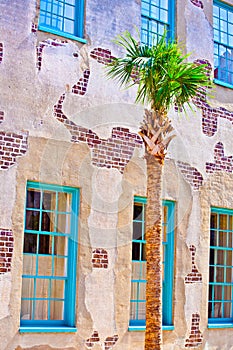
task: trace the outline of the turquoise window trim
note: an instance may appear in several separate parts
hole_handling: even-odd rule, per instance
[[[152,0],[142,0],[141,19],[141,40],[143,44],[148,44],[150,47],[153,43],[154,37],[157,40],[163,33],[165,29],[167,33],[167,38],[174,40],[175,36],[175,18],[176,4],[176,0],[168,0],[166,9],[161,6],[165,3]],[[153,12],[152,8],[154,9],[154,14]],[[166,19],[161,17],[167,17]],[[146,41],[144,40],[146,35]],[[161,31],[162,27],[164,29]]]
[[[57,328],[53,327],[20,327],[19,330],[20,333],[70,333],[77,332],[77,328],[75,327],[61,327]]]
[[[73,4],[72,1],[66,0],[60,0],[60,5],[54,0],[40,0],[40,12],[38,29],[47,32],[81,42],[86,43],[86,41],[83,37],[84,33],[84,18],[85,0],[75,0]]]
[[[175,202],[167,200],[162,200],[163,207],[167,208],[168,212],[167,214],[168,222],[163,222],[163,226],[166,227],[166,242],[163,242],[164,249],[165,253],[164,260],[164,273],[165,279],[163,282],[163,330],[174,330],[173,321],[173,290],[174,268],[174,220]],[[129,327],[129,331],[141,331],[145,330],[145,320],[141,319],[134,320],[130,320]],[[138,203],[144,206],[148,200],[144,197],[134,196],[134,203]],[[135,302],[136,314],[138,313],[137,308],[139,307],[139,303],[145,303],[145,300],[136,300],[134,299],[130,301],[132,306]],[[143,279],[132,279],[132,283],[137,283],[141,285],[147,281]],[[133,242],[145,244],[146,243],[144,239],[137,240],[133,239]],[[141,222],[145,222],[143,217]],[[132,262],[140,261],[136,260],[132,260]],[[138,220],[134,220],[134,222],[138,222]],[[142,235],[143,238],[143,232]]]
[[[128,329],[128,331],[132,332],[139,331],[144,331],[146,330],[146,326],[129,326]],[[162,328],[163,331],[171,331],[175,329],[175,327],[173,325],[169,326],[163,325]]]
[[[51,237],[52,241],[52,250],[48,255],[47,251],[46,254],[38,252],[32,253],[24,252],[24,255],[43,258],[43,256],[47,257],[51,257],[52,261],[55,257],[58,259],[63,258],[66,265],[67,263],[67,275],[61,276],[51,275],[42,276],[38,274],[38,263],[34,274],[26,275],[22,275],[24,281],[28,278],[34,281],[47,280],[50,286],[53,281],[64,281],[64,294],[63,298],[49,296],[41,298],[35,295],[35,286],[33,283],[34,293],[32,297],[23,297],[22,300],[31,300],[33,303],[40,300],[49,302],[53,301],[64,302],[64,309],[63,314],[64,316],[62,320],[35,320],[21,319],[20,326],[20,332],[37,332],[41,331],[46,332],[51,332],[55,330],[61,333],[65,328],[68,332],[76,330],[75,323],[76,297],[76,274],[77,256],[78,226],[79,204],[79,189],[67,186],[61,186],[41,183],[32,181],[28,181],[26,188],[26,192],[31,189],[40,192],[40,208],[27,208],[25,205],[25,233],[33,234],[37,237],[46,236]],[[42,223],[39,223],[39,230],[26,230],[26,214],[28,210],[41,213],[40,218],[44,212],[50,214],[53,212],[58,215],[70,214],[70,233],[66,234],[54,232],[50,232],[42,231],[41,228]],[[54,238],[65,236],[68,240],[68,255],[54,254]],[[47,210],[42,207],[42,203],[41,196],[44,191],[50,191],[56,196],[56,208],[53,210]],[[69,212],[59,210],[58,205],[58,196],[62,193],[66,193],[71,195],[71,203]],[[54,219],[55,225],[58,219]],[[34,314],[32,311],[32,318]]]
[[[213,13],[213,21],[214,43],[214,82],[219,85],[229,88],[233,88],[233,29],[233,20],[229,17],[233,17],[233,6],[219,0],[215,0],[213,3],[214,8]],[[218,11],[218,14],[215,12]]]
[[[42,31],[56,35],[62,37],[76,41],[80,42],[84,44],[88,43],[87,42],[87,40],[80,37],[75,36],[70,34],[58,31],[45,27],[41,25],[39,25],[38,28],[41,32]]]
[[[210,236],[210,246],[209,279],[209,311],[208,328],[233,328],[233,283],[231,277],[233,270],[233,265],[232,261],[233,253],[233,209],[215,207],[211,207]],[[211,214],[217,214],[214,216]]]

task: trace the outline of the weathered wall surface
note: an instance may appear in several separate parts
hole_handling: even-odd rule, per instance
[[[119,1],[86,1],[85,35],[87,39],[87,45],[37,31],[38,2],[26,0],[1,0],[0,5],[0,70],[1,88],[0,116],[1,132],[0,173],[1,185],[0,208],[0,350],[55,350],[100,349],[143,350],[144,332],[128,332],[131,269],[132,209],[134,195],[146,196],[146,173],[142,142],[137,132],[143,113],[143,107],[134,105],[135,90],[119,91],[116,83],[106,80],[103,68],[113,56],[121,54],[111,41],[114,37],[125,30],[135,31],[134,26],[140,27],[140,1],[135,0]],[[174,308],[174,331],[163,332],[164,350],[175,350],[189,348],[216,350],[231,350],[233,338],[230,330],[207,330],[207,317],[209,245],[209,218],[211,205],[232,208],[233,182],[233,142],[231,137],[233,118],[232,91],[217,86],[214,92],[215,98],[206,100],[202,93],[194,100],[194,109],[187,118],[177,116],[177,112],[171,109],[170,116],[177,135],[170,145],[164,171],[163,188],[163,198],[176,202]],[[81,189],[79,227],[79,249],[77,283],[77,301],[76,320],[78,331],[72,334],[65,333],[19,334],[25,192],[27,180],[77,187]],[[211,74],[213,62],[212,19],[212,1],[188,0],[177,0],[177,36],[191,53],[190,60],[207,63],[207,73]]]

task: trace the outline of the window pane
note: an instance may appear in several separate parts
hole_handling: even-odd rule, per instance
[[[27,205],[26,203],[27,208],[31,208],[38,209],[40,208],[40,203],[41,193],[35,190],[28,190],[27,195]]]
[[[40,228],[39,223],[40,225],[40,213],[41,212],[35,211],[28,210],[26,213],[26,229],[29,230],[33,230],[38,231]]]
[[[38,275],[47,276],[52,276],[52,257],[50,256],[45,256],[41,255],[43,256],[38,256]]]
[[[23,279],[22,292],[22,298],[33,298],[34,294],[34,279],[30,278],[25,278]]]
[[[36,253],[37,251],[37,236],[38,235],[34,234],[25,233],[24,240],[24,247],[23,249],[24,253]]]
[[[60,301],[54,301],[52,300],[50,304],[50,319],[53,320],[62,320],[64,317],[64,302]]]

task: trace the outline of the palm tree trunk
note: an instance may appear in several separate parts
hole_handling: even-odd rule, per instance
[[[163,165],[152,155],[150,155],[146,150],[147,172],[147,197],[146,220],[146,249],[147,271],[146,300],[146,323],[145,346],[145,350],[161,350],[162,346],[162,231],[161,227],[162,219],[162,204],[161,199],[162,177]]]

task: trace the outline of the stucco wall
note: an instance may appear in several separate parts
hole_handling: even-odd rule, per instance
[[[0,291],[0,350],[69,350],[94,349],[143,350],[144,332],[128,332],[131,268],[131,252],[133,204],[134,195],[146,196],[146,171],[142,141],[137,133],[143,114],[143,106],[134,105],[135,89],[119,91],[117,84],[105,78],[104,67],[111,57],[119,55],[121,51],[111,42],[114,37],[125,30],[135,33],[135,26],[140,27],[140,0],[116,1],[86,1],[85,29],[86,44],[64,39],[37,30],[38,6],[37,1],[21,0],[1,0],[0,5],[0,66],[1,92],[0,115],[2,149],[0,163],[1,194],[0,199],[0,241],[8,256],[1,254]],[[175,261],[173,301],[174,331],[163,331],[163,350],[176,350],[190,347],[209,350],[231,350],[233,339],[230,329],[220,330],[207,329],[208,272],[209,256],[209,227],[210,205],[233,209],[232,200],[233,190],[232,91],[217,85],[213,92],[214,98],[206,99],[201,95],[194,100],[193,109],[186,117],[172,109],[169,114],[177,136],[170,144],[164,170],[163,185],[163,198],[175,201]],[[19,333],[24,216],[26,184],[28,180],[80,188],[79,245],[77,271],[76,323],[78,331],[74,333]],[[212,75],[213,57],[212,18],[212,1],[177,0],[177,37],[184,45],[186,51],[191,53],[189,59],[207,63],[207,73]],[[96,260],[96,255],[103,260],[99,266]]]

